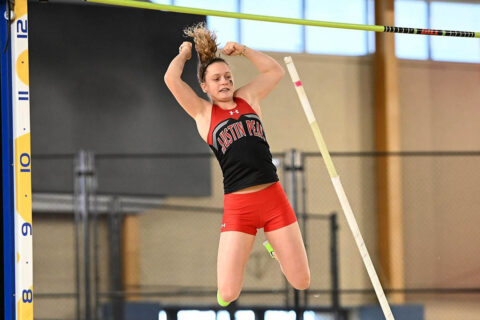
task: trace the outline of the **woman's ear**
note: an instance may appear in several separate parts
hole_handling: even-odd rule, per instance
[[[206,93],[207,93],[206,86],[205,82],[202,82],[200,85],[202,89],[203,92]]]

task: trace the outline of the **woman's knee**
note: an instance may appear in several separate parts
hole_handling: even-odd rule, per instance
[[[234,288],[229,286],[218,287],[219,294],[222,300],[226,302],[231,302],[237,299],[238,299],[239,295],[240,295],[241,289]]]
[[[302,274],[298,274],[289,281],[290,283],[295,289],[300,290],[305,290],[309,288],[310,286],[310,273],[309,271]]]

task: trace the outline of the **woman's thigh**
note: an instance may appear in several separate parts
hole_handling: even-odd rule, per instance
[[[288,281],[297,289],[307,289],[310,283],[310,272],[306,252],[298,223],[296,222],[279,229],[264,233],[273,247],[281,265],[284,273]]]

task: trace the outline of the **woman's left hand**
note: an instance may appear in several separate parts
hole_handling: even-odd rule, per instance
[[[243,55],[245,52],[245,48],[247,48],[243,45],[235,42],[227,42],[225,46],[222,50],[223,54],[227,55],[228,56],[234,56]]]

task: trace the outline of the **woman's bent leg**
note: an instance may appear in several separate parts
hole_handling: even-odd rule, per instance
[[[273,231],[265,232],[266,237],[272,246],[279,261],[283,272],[290,284],[295,288],[299,290],[304,290],[308,288],[310,284],[310,273],[307,256],[298,223],[298,221],[289,225]]]
[[[223,301],[228,303],[237,299],[240,294],[245,270],[248,259],[255,240],[255,236],[250,234],[234,231],[227,231],[221,233],[220,237],[217,262],[217,280],[219,301]]]

